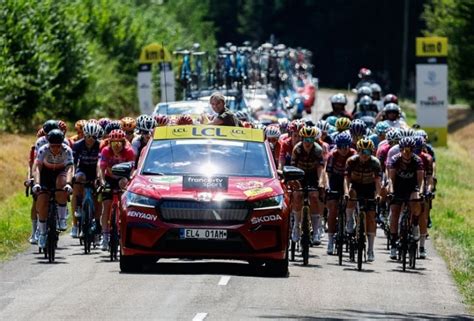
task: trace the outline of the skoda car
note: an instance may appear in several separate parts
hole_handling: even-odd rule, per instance
[[[122,271],[139,271],[144,263],[153,262],[161,258],[206,258],[243,260],[264,265],[271,275],[286,276],[288,272],[289,198],[276,170],[268,143],[264,142],[263,130],[237,127],[190,125],[160,127],[155,129],[153,140],[144,149],[137,169],[121,199],[121,255],[120,266]]]

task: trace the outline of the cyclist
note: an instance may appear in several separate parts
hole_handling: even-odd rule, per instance
[[[350,147],[352,143],[352,139],[349,133],[345,132],[342,132],[335,137],[336,149],[331,151],[326,165],[327,181],[327,189],[333,192],[338,192],[338,195],[328,194],[327,200],[328,212],[328,241],[327,252],[329,255],[333,255],[334,243],[333,237],[336,230],[336,225],[338,202],[344,191],[343,187],[344,185],[344,177],[346,162],[348,158],[356,154],[356,151]]]
[[[352,115],[354,115],[355,114],[357,110],[357,106],[362,97],[367,96],[371,97],[372,93],[372,92],[369,86],[367,85],[368,86],[363,86],[358,89],[357,90],[357,95],[354,101],[354,106],[352,111]]]
[[[120,129],[121,128],[120,121],[111,121],[106,127],[104,131],[104,135],[103,138],[100,142],[100,150],[101,150],[109,144],[109,140],[108,137],[110,133],[114,130]]]
[[[320,130],[321,134],[320,140],[328,144],[328,145],[332,145],[333,144],[333,140],[329,133],[331,126],[327,121],[323,120],[319,120],[316,124],[316,127]]]
[[[332,108],[332,111],[323,115],[321,120],[327,120],[328,117],[334,116],[338,118],[341,117],[346,117],[350,119],[352,118],[350,114],[345,110],[345,106],[347,105],[347,97],[342,93],[338,93],[332,96],[331,96],[330,100]]]
[[[396,144],[390,148],[387,154],[387,158],[386,163],[388,163],[391,158],[395,155],[401,151],[399,144]],[[414,130],[410,128],[403,128],[399,130],[400,135],[400,139],[402,139],[405,137],[413,137],[414,135]]]
[[[424,183],[424,170],[422,158],[414,154],[415,142],[412,137],[404,137],[399,141],[400,152],[390,158],[388,163],[389,185],[389,192],[393,197],[390,207],[391,214],[390,215],[391,244],[390,259],[397,259],[397,248],[396,244],[398,237],[398,223],[401,210],[401,200],[407,199],[414,200],[420,199],[420,191],[423,191]],[[418,240],[420,236],[419,219],[421,212],[421,206],[420,202],[412,202],[409,204],[412,217],[412,222],[413,228],[412,233],[415,240]]]
[[[80,120],[78,120],[75,124],[76,135],[71,136],[70,139],[73,143],[83,138],[84,134],[83,133],[83,128],[87,122],[86,120],[82,119]]]
[[[348,159],[346,165],[344,191],[346,199],[353,198],[362,199],[366,201],[366,225],[368,243],[367,256],[367,260],[370,262],[374,261],[374,243],[376,230],[375,211],[375,203],[372,201],[367,201],[369,199],[380,198],[381,190],[381,180],[382,172],[379,160],[373,155],[374,145],[372,141],[364,137],[357,142],[357,154]],[[354,219],[353,215],[356,204],[356,201],[348,201],[346,211],[346,231],[350,234],[354,232]]]
[[[293,183],[297,186],[303,186],[317,188],[324,185],[320,181],[322,178],[322,173],[324,168],[323,149],[316,141],[320,133],[316,127],[304,127],[299,130],[299,135],[303,141],[297,143],[293,150],[291,160],[291,165],[304,170],[305,176],[303,181]],[[320,200],[318,191],[311,191],[308,196],[310,201],[311,220],[313,228],[313,235],[312,239],[314,245],[320,245],[320,235],[318,229],[320,218],[322,211],[322,205]],[[295,191],[293,194],[294,209],[296,212],[295,219],[295,223],[293,227],[292,236],[293,241],[297,242],[300,238],[301,230],[300,226],[302,219],[303,195],[303,191]]]
[[[357,104],[357,111],[353,116],[354,119],[359,119],[365,116],[370,116],[375,118],[377,116],[378,112],[377,106],[373,103],[373,101],[371,97],[367,95],[361,97]]]
[[[303,123],[299,120],[294,120],[290,122],[287,129],[288,131],[288,137],[280,141],[280,151],[279,155],[278,166],[279,170],[282,170],[285,165],[290,165],[291,161],[291,157],[294,147],[301,139],[299,132],[300,129],[303,128]]]
[[[370,69],[363,67],[359,70],[358,77],[361,80],[357,83],[356,88],[357,89],[359,89],[364,86],[370,86],[370,85],[373,81],[372,82],[371,77],[372,73]]]
[[[127,141],[128,141],[130,144],[135,136],[134,132],[136,127],[136,121],[134,118],[130,117],[123,117],[120,121],[120,129],[125,132]]]
[[[353,140],[352,148],[356,147],[357,142],[365,136],[366,136],[367,132],[367,127],[365,123],[361,120],[360,119],[356,119],[351,122],[349,130]]]
[[[374,103],[377,107],[378,112],[382,111],[384,105],[381,93],[382,95],[382,90],[379,84],[375,83],[372,83],[370,86],[371,92],[372,90],[372,94],[371,98],[372,98]]]
[[[137,124],[136,128],[138,131],[138,135],[133,139],[132,143],[132,147],[136,156],[135,164],[137,165],[142,150],[146,145],[150,139],[154,129],[156,125],[155,120],[151,116],[143,114],[137,118]]]
[[[370,138],[373,142],[377,151],[379,144],[379,143],[385,140],[386,134],[387,131],[390,127],[387,122],[383,121],[382,122],[378,122],[375,126],[373,134],[369,135],[369,140]]]
[[[231,126],[241,126],[240,122],[237,118],[225,105],[225,97],[221,92],[216,92],[211,95],[210,100],[210,104],[214,112],[218,114],[211,122],[208,122],[207,116],[203,113],[201,123],[206,124],[214,125]]]
[[[402,128],[407,128],[408,126],[405,121],[401,118],[401,109],[397,104],[393,103],[389,103],[384,106],[384,107],[381,113],[380,112],[377,116],[376,120],[379,121],[385,120],[391,127]]]
[[[135,159],[135,155],[131,146],[127,143],[126,134],[120,129],[111,131],[109,135],[109,145],[103,148],[100,154],[100,160],[99,164],[100,168],[99,173],[100,181],[103,186],[108,185],[111,190],[118,189],[120,178],[113,175],[111,169],[113,165],[125,162],[134,161]],[[103,237],[101,245],[101,248],[104,252],[108,250],[110,236],[110,232],[108,223],[112,201],[112,193],[102,192],[103,210],[101,218],[101,222]]]
[[[416,136],[412,139],[414,139],[415,143],[414,153],[422,159],[424,168],[424,190],[422,191],[427,197],[424,204],[422,212],[419,219],[420,232],[419,249],[419,255],[421,259],[425,259],[427,255],[425,247],[425,242],[427,234],[428,220],[430,212],[430,197],[432,196],[433,188],[433,159],[428,153],[424,151],[425,139],[421,136]]]
[[[268,142],[270,146],[275,164],[276,164],[278,168],[278,160],[280,149],[280,145],[278,142],[281,135],[281,133],[278,125],[276,123],[275,125],[271,125],[266,127],[265,132],[265,138]]]
[[[382,169],[385,173],[386,164],[388,156],[389,151],[393,146],[398,145],[399,140],[402,138],[399,129],[391,127],[387,132],[386,135],[386,140],[381,142],[377,150],[376,156],[379,160],[381,164]]]
[[[48,215],[49,193],[46,189],[58,189],[65,190],[56,192],[57,207],[59,220],[58,225],[58,229],[63,231],[67,229],[67,194],[72,192],[73,156],[71,148],[63,143],[65,138],[63,132],[58,129],[53,129],[47,133],[48,143],[40,148],[35,159],[34,180],[34,184],[32,190],[37,196],[37,207],[39,221],[38,225],[39,235],[38,243],[40,248],[45,248],[47,228],[46,224]]]
[[[73,147],[73,151],[75,170],[72,201],[71,203],[73,216],[71,234],[73,238],[79,237],[78,232],[78,218],[81,217],[81,209],[84,192],[83,184],[87,182],[94,182],[97,177],[97,167],[100,151],[100,144],[99,139],[103,129],[97,124],[93,122],[87,122],[83,129],[84,138],[76,142]],[[98,204],[95,205],[96,211],[95,217],[98,222],[100,213]]]

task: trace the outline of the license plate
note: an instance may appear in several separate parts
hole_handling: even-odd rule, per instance
[[[227,230],[219,229],[180,229],[180,238],[183,239],[205,239],[222,240],[226,240],[227,238]]]

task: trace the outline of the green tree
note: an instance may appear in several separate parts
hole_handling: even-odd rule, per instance
[[[470,106],[474,109],[474,24],[474,0],[432,0],[425,7],[423,17],[427,24],[426,35],[447,36],[449,45],[448,59],[450,86],[450,95],[457,97],[461,97],[467,100]]]

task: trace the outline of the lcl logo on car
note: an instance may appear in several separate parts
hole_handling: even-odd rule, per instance
[[[185,128],[175,128],[172,130],[172,134],[176,136],[182,136],[186,134],[187,133],[187,129]]]
[[[244,135],[244,131],[240,129],[234,129],[231,131],[231,135],[234,136],[238,136],[236,137],[243,135]]]

